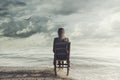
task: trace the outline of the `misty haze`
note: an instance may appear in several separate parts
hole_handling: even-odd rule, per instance
[[[71,60],[70,74],[68,77],[73,79],[74,80],[119,80],[120,78],[120,0],[0,0],[0,66],[3,67],[30,67],[53,68],[53,60],[54,54],[52,51],[53,45],[53,41],[54,37],[57,37],[57,32],[58,28],[62,27],[65,29],[65,33],[66,35],[69,39],[71,43],[71,49],[70,62]]]

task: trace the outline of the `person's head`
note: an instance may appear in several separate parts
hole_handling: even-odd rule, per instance
[[[64,28],[59,28],[58,31],[58,35],[61,39],[62,37],[63,39],[65,32]]]

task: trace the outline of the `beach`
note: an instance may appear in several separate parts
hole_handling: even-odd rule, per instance
[[[36,67],[32,68],[34,67],[0,67],[0,80],[72,80],[74,79],[70,79],[68,76],[64,75],[63,75],[60,73],[58,74],[60,75],[56,76],[54,74],[54,70],[51,68],[45,68],[47,69],[43,68],[45,69],[35,68]],[[59,71],[57,72],[62,72],[60,71]]]

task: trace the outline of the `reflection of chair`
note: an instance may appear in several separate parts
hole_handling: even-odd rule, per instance
[[[70,44],[72,43],[68,42],[57,42],[57,44],[56,42],[54,46],[55,46],[54,62],[54,67],[55,75],[57,75],[57,73],[56,69],[59,68],[63,68],[61,69],[66,68],[67,68],[67,76],[69,74],[70,60]]]

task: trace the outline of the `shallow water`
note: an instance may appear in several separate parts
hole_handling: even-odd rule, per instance
[[[119,51],[120,53],[120,48],[118,47],[75,47],[71,49],[71,61],[70,76],[68,76],[78,80],[119,80],[120,76],[120,68],[119,70],[120,64],[120,56]],[[53,67],[53,56],[52,49],[50,47],[42,48],[36,47],[33,47],[29,48],[21,48],[17,49],[13,48],[3,49],[0,50],[0,65],[3,66],[13,66],[36,67]]]

